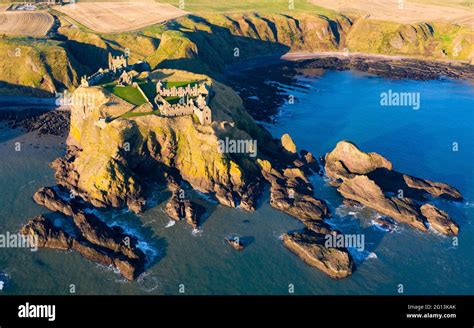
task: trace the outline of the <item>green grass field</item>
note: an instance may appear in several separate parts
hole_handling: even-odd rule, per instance
[[[146,100],[139,91],[139,90],[131,86],[118,86],[114,84],[108,84],[104,86],[105,88],[106,89],[122,99],[134,105],[138,106],[143,104],[147,102]]]
[[[189,85],[192,87],[193,86],[199,82],[197,81],[165,81],[164,86],[166,88],[179,87],[183,87]]]
[[[222,13],[242,13],[249,12],[272,13],[281,13],[302,12],[326,14],[326,15],[334,13],[332,11],[312,4],[307,0],[223,0],[219,1],[213,0],[185,0],[184,10],[196,13],[211,13],[215,12]],[[171,4],[179,8],[180,0],[161,0],[156,2],[158,2]]]
[[[122,118],[128,118],[141,117],[151,115],[158,115],[160,114],[159,110],[154,110],[156,111],[146,112],[136,112],[130,111],[118,117]]]
[[[144,81],[137,81],[137,82],[150,101],[152,101],[156,96],[156,84],[152,82]]]

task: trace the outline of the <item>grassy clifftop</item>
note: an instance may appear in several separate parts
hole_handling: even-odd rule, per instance
[[[33,42],[29,40],[8,38],[10,39],[0,39],[0,94],[23,94],[39,96],[46,96],[65,89],[72,89],[77,83],[78,78],[76,70],[78,69],[79,65],[66,49],[54,41],[47,41]]]
[[[359,18],[352,27],[349,35],[346,41],[348,50],[371,53],[416,56],[431,59],[450,59],[470,61],[474,60],[474,32],[469,27],[445,23],[423,23],[410,25],[397,23]]]
[[[153,68],[177,68],[210,75],[220,72],[225,66],[242,60],[265,55],[281,55],[290,51],[316,52],[349,50],[355,52],[412,56],[427,59],[451,59],[472,62],[474,58],[474,32],[465,26],[443,23],[404,24],[343,15],[312,5],[306,1],[295,1],[293,9],[289,10],[287,1],[251,1],[220,4],[217,1],[186,1],[186,9],[193,13],[173,21],[148,27],[138,31],[115,34],[102,34],[92,31],[62,14],[57,16],[59,24],[56,40],[42,40],[4,36],[0,41],[1,55],[0,84],[4,93],[30,93],[46,95],[65,88],[72,89],[76,87],[81,74],[89,74],[107,65],[107,53],[129,53],[130,61],[147,60]],[[11,56],[18,47],[22,50],[19,57]]]

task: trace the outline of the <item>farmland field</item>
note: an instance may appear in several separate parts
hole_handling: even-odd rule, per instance
[[[25,36],[40,37],[45,36],[49,31],[53,25],[54,21],[53,17],[49,14],[45,12],[10,12],[0,11],[0,33]]]
[[[474,17],[472,9],[472,0],[468,1],[450,0],[410,0],[402,2],[402,7],[399,7],[399,0],[393,0],[377,1],[371,0],[310,0],[316,5],[329,8],[341,12],[357,12],[363,14],[368,14],[370,18],[410,24],[420,22],[428,22],[441,21],[472,26],[474,26]]]
[[[170,5],[150,2],[83,2],[70,5],[60,6],[54,7],[59,11],[69,16],[78,22],[93,30],[103,33],[117,33],[136,30],[151,25],[176,18],[185,15],[186,12]]]

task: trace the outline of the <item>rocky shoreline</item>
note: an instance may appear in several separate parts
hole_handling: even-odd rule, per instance
[[[110,105],[117,101],[99,88],[80,88],[76,91],[96,100],[90,107],[76,106],[71,109],[67,153],[53,162],[57,187],[40,189],[34,196],[35,201],[49,210],[61,213],[72,225],[74,233],[55,226],[46,216],[35,217],[21,229],[22,233],[38,237],[41,247],[76,251],[91,260],[116,268],[129,280],[135,279],[146,267],[146,257],[137,247],[137,240],[121,231],[110,227],[84,209],[91,207],[125,207],[137,213],[146,210],[145,180],[155,180],[166,186],[172,194],[164,210],[170,218],[177,221],[183,220],[195,229],[199,227],[203,209],[187,197],[183,190],[184,183],[196,190],[211,195],[222,205],[253,212],[265,184],[270,186],[270,206],[301,221],[306,226],[302,231],[286,233],[283,237],[283,244],[305,262],[335,279],[345,278],[356,270],[356,265],[347,248],[327,246],[325,242],[328,236],[336,236],[342,233],[331,228],[325,221],[331,214],[325,201],[317,198],[308,176],[325,173],[347,203],[367,206],[386,216],[424,232],[430,228],[444,235],[458,235],[459,227],[446,213],[428,202],[432,196],[458,201],[463,200],[460,192],[447,184],[420,179],[393,170],[391,162],[379,154],[363,152],[350,142],[341,142],[321,160],[305,150],[299,151],[290,136],[286,134],[276,140],[246,113],[239,97],[232,90],[216,81],[211,81],[216,92],[210,104],[215,120],[211,126],[197,125],[190,117],[166,118],[151,116],[115,120],[101,128],[93,122],[117,109]],[[328,59],[294,63],[277,67],[274,73],[262,73],[259,84],[248,84],[256,88],[274,74],[285,70],[283,77],[290,84],[295,82],[299,67],[318,71],[324,68],[351,69],[353,64],[377,75],[381,67],[394,73],[393,77],[403,78],[413,66],[384,66],[378,63]],[[255,139],[260,144],[257,158],[217,152],[217,140],[228,136],[238,139]],[[420,79],[440,77],[445,70],[441,69],[424,74],[413,73]],[[270,101],[275,105],[285,99],[282,93]],[[182,71],[170,70],[159,74],[176,74],[180,80]],[[271,106],[257,115],[271,115]],[[74,196],[77,201],[60,196],[63,192]],[[276,85],[271,85],[262,92],[279,89]],[[209,79],[204,76],[192,75],[194,79]]]
[[[70,233],[64,228],[55,226],[51,220],[44,216],[38,216],[29,221],[20,231],[21,234],[35,237],[38,241],[38,247],[65,250],[74,250],[86,258],[106,266],[112,266],[119,270],[124,277],[129,280],[134,280],[145,270],[146,256],[137,246],[137,239],[130,235],[125,234],[120,228],[116,227],[111,228],[88,210],[82,202],[73,200],[69,201],[60,196],[61,190],[63,194],[68,192],[67,190],[45,187],[37,191],[33,197],[35,202],[53,212],[60,213],[74,229]]]
[[[311,53],[304,56],[294,56],[290,54],[280,59],[274,57],[264,58],[260,61],[249,61],[247,66],[244,62],[235,67],[230,67],[227,72],[224,81],[240,94],[243,100],[246,109],[256,120],[264,122],[274,122],[281,106],[288,102],[288,93],[281,90],[280,85],[286,85],[290,89],[295,87],[304,88],[299,82],[298,76],[316,76],[321,74],[326,70],[354,70],[392,79],[432,80],[444,77],[474,81],[474,66],[466,63],[459,63],[423,60],[412,58],[394,57],[363,54],[344,55],[344,54],[323,53],[316,55]]]
[[[13,110],[4,109],[0,110],[0,121],[6,121],[9,127],[13,129],[20,128],[27,132],[37,131],[39,135],[51,135],[56,136],[65,137],[69,134],[70,112],[66,110],[55,110],[30,108],[32,109],[11,109]]]

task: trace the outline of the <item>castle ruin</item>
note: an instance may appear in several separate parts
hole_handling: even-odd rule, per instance
[[[205,83],[198,83],[193,86],[189,84],[185,87],[178,87],[174,86],[170,88],[165,88],[161,80],[157,81],[156,89],[157,95],[155,98],[155,103],[159,110],[162,116],[173,117],[188,115],[196,115],[200,123],[200,124],[207,125],[212,123],[212,111],[208,105],[210,93],[210,87]],[[179,97],[178,103],[172,104],[165,99],[167,97]]]
[[[112,56],[109,52],[108,58],[108,62],[109,70],[110,70],[114,73],[120,72],[128,67],[128,60],[126,55],[114,56]]]

